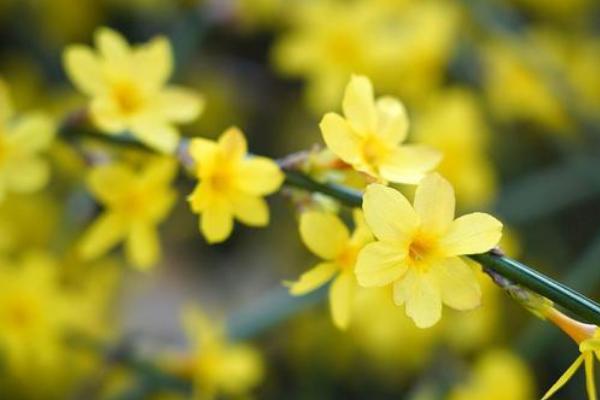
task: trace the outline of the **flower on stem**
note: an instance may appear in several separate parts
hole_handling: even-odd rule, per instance
[[[575,373],[580,366],[584,364],[586,380],[586,387],[589,400],[597,400],[597,395],[594,377],[594,357],[600,359],[600,331],[597,326],[581,323],[570,318],[553,308],[547,311],[545,317],[570,336],[579,346],[580,355],[557,381],[545,394],[542,400],[546,400],[553,396],[558,390],[562,388]]]
[[[183,316],[185,329],[193,348],[194,354],[190,364],[192,376],[194,383],[194,393],[193,398],[197,400],[207,400],[216,398],[220,394],[232,396],[238,396],[246,394],[261,381],[264,373],[263,361],[259,352],[249,345],[228,343],[223,327],[210,321],[208,317],[195,308],[187,308]]]
[[[173,70],[173,57],[170,43],[165,37],[158,37],[143,45],[130,46],[120,34],[107,28],[99,28],[94,35],[98,54],[84,45],[71,45],[64,51],[64,63],[68,76],[78,89],[91,98],[89,109],[92,118],[97,127],[109,135],[113,135],[128,131],[143,143],[161,152],[172,153],[178,145],[179,135],[173,123],[185,123],[194,120],[202,110],[202,100],[194,93],[184,88],[166,84]]]
[[[150,161],[141,171],[136,171],[126,163],[116,163],[94,167],[87,178],[88,188],[94,196],[105,208],[104,212],[97,218],[84,234],[79,245],[80,255],[85,259],[94,259],[104,254],[121,241],[125,240],[127,258],[133,265],[145,269],[157,262],[160,257],[160,248],[157,227],[167,216],[176,201],[176,192],[170,185],[177,172],[177,162],[170,158],[160,157]]]
[[[346,88],[343,103],[344,117],[334,113],[327,113],[321,121],[320,126],[325,143],[336,155],[356,169],[380,180],[399,183],[416,184],[441,161],[441,156],[439,152],[428,147],[417,145],[400,145],[406,138],[408,130],[408,119],[403,105],[397,99],[390,97],[382,97],[375,100],[371,83],[366,76],[353,76]]]
[[[200,181],[194,190],[188,197],[192,211],[201,215],[199,229],[209,243],[221,242],[228,238],[233,230],[233,217],[250,226],[266,226],[269,221],[269,208],[263,197],[278,190],[284,179],[283,174],[276,163],[268,158],[255,156],[247,157],[247,145],[245,137],[239,129],[232,127],[225,131],[216,142],[200,138],[191,139],[189,151],[196,165],[195,172]]]
[[[14,115],[11,102],[6,85],[0,80],[0,203],[9,192],[22,193],[30,193],[40,189],[47,183],[49,176],[49,167],[46,161],[40,157],[40,153],[48,148],[54,136],[54,127],[52,121],[46,115],[39,113],[30,113],[19,116]]]
[[[481,294],[474,270],[459,256],[485,252],[495,247],[501,238],[502,224],[490,215],[482,213],[473,213],[454,219],[455,199],[451,185],[438,174],[429,174],[417,187],[413,207],[401,193],[391,188],[378,184],[369,185],[362,201],[366,221],[378,241],[366,245],[359,254],[356,269],[359,285],[366,287],[393,285],[393,300],[398,305],[405,305],[407,314],[421,328],[429,327],[437,323],[441,317],[443,303],[457,310],[469,310],[479,305]]]
[[[355,208],[354,215],[355,229],[351,237],[346,226],[338,217],[333,214],[315,211],[309,211],[302,214],[300,221],[300,233],[303,242],[313,253],[325,260],[302,275],[299,280],[290,284],[290,292],[294,295],[302,295],[312,291],[334,278],[329,290],[330,308],[333,320],[336,326],[341,329],[345,329],[349,326],[354,297],[357,287],[354,272],[357,254],[364,245],[373,240],[372,236],[366,224],[361,210]]]

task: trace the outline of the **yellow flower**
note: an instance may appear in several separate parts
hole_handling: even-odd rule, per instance
[[[201,214],[199,229],[209,243],[222,242],[230,236],[233,226],[233,217],[250,226],[267,226],[269,219],[269,208],[263,196],[277,191],[283,181],[283,174],[275,162],[265,157],[247,157],[247,145],[245,137],[239,129],[232,127],[225,131],[217,142],[199,138],[191,139],[189,151],[196,164],[196,174],[200,181],[196,188],[188,197],[193,212]]]
[[[194,357],[191,364],[194,382],[194,399],[201,400],[215,399],[220,393],[231,396],[238,396],[246,394],[261,381],[264,374],[263,360],[259,352],[249,345],[227,343],[223,326],[214,323],[197,309],[189,308],[184,311],[184,323],[188,337],[194,348]]]
[[[514,400],[529,400],[533,398],[533,381],[531,372],[525,363],[513,354],[505,350],[495,349],[487,352],[476,361],[470,378],[466,383],[458,385],[450,391],[449,400],[503,400],[507,399]]]
[[[86,259],[94,259],[104,254],[121,241],[125,240],[127,259],[134,265],[141,268],[146,268],[157,262],[160,257],[160,248],[157,227],[167,216],[174,204],[176,197],[176,192],[170,185],[177,171],[177,163],[169,158],[162,157],[151,160],[139,173],[125,163],[117,163],[95,167],[88,176],[87,185],[94,196],[105,207],[104,211],[88,229],[79,243],[79,253]]]
[[[100,54],[94,53],[90,48],[80,45],[69,46],[64,53],[64,62],[67,74],[79,90],[91,98],[89,109],[94,122],[103,132],[112,135],[128,131],[143,143],[162,152],[171,153],[176,149],[179,139],[179,134],[173,123],[183,123],[191,121],[201,113],[202,103],[199,97],[186,89],[166,83],[172,72],[173,64],[171,46],[166,38],[158,37],[144,45],[131,47],[120,34],[107,28],[99,28],[94,36]]]
[[[290,291],[292,295],[302,295],[314,290],[334,278],[329,290],[330,309],[333,320],[336,326],[341,329],[345,329],[349,326],[356,288],[356,279],[354,275],[354,269],[358,252],[364,245],[372,240],[372,236],[365,222],[361,211],[357,208],[354,212],[355,229],[351,237],[345,224],[336,216],[329,213],[314,211],[309,211],[302,214],[300,221],[300,232],[303,243],[315,254],[325,260],[303,274],[297,282],[291,284]]]
[[[566,112],[560,102],[544,79],[544,72],[529,65],[527,61],[519,57],[518,44],[508,41],[491,43],[485,50],[484,55],[485,70],[484,79],[484,92],[495,117],[502,121],[523,120],[529,122],[533,122],[554,132],[564,134],[568,132],[569,119]],[[536,44],[530,44],[531,48],[538,50]],[[507,91],[507,86],[512,89]]]
[[[84,377],[89,376],[91,369],[100,367],[82,346],[74,346],[72,341],[65,340],[70,336],[81,335],[94,340],[105,333],[107,304],[114,299],[114,285],[108,282],[105,275],[119,271],[104,263],[89,270],[85,265],[86,279],[70,280],[64,273],[66,264],[59,264],[46,253],[29,251],[12,260],[0,259],[0,349],[3,361],[3,378],[0,382],[1,393],[11,393],[11,398],[65,398]],[[35,376],[37,385],[30,385],[30,376]],[[66,364],[73,368],[64,368]]]
[[[479,213],[468,214],[454,220],[455,204],[454,192],[450,184],[438,174],[430,174],[417,187],[413,208],[401,193],[391,188],[378,184],[369,184],[363,199],[363,208],[367,223],[378,241],[369,244],[359,253],[356,271],[359,284],[366,287],[375,287],[393,284],[393,298],[397,305],[405,304],[407,315],[412,318],[419,327],[430,327],[441,319],[442,303],[459,310],[469,310],[479,305],[481,293],[474,271],[459,256],[485,252],[496,246],[501,236],[502,224],[490,215]]]
[[[404,107],[396,98],[384,97],[374,100],[373,89],[369,79],[363,76],[353,76],[346,88],[343,103],[343,109],[345,118],[335,113],[329,113],[324,116],[320,124],[321,131],[326,144],[336,155],[356,169],[381,180],[402,183],[416,184],[439,163],[441,156],[436,150],[417,145],[399,145],[406,139],[408,128],[408,121]]]
[[[594,357],[600,359],[600,331],[597,327],[585,324],[580,324],[568,318],[561,318],[561,314],[557,312],[551,313],[547,317],[572,337],[579,345],[580,355],[551,388],[547,391],[542,400],[546,400],[553,396],[558,390],[562,388],[575,373],[583,362],[585,369],[586,385],[588,396],[590,400],[597,400],[597,395],[594,377]],[[593,327],[594,330],[590,335],[589,328]]]
[[[49,177],[49,167],[46,161],[40,157],[40,153],[48,148],[54,136],[54,129],[52,121],[46,116],[40,113],[30,113],[19,116],[15,116],[12,110],[12,106],[6,85],[0,80],[0,203],[9,192],[28,193],[41,189],[47,182]]]
[[[300,2],[296,4],[285,4],[292,24],[290,30],[282,34],[275,44],[272,53],[272,60],[278,70],[285,75],[307,78],[305,96],[309,106],[316,112],[321,112],[330,108],[339,102],[345,83],[352,73],[369,73],[377,65],[381,63],[380,56],[385,54],[378,50],[381,42],[386,39],[386,35],[378,32],[379,21],[375,17],[380,7],[369,2],[316,1],[318,2]]]

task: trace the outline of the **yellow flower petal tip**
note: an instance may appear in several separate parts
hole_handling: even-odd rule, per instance
[[[426,176],[417,187],[413,204],[395,189],[379,184],[372,184],[367,187],[363,200],[363,209],[366,221],[377,240],[365,246],[359,254],[355,271],[359,285],[367,287],[376,287],[392,285],[394,301],[397,305],[404,305],[407,315],[411,317],[417,326],[423,328],[435,325],[441,317],[443,304],[458,310],[470,310],[480,305],[481,292],[474,272],[470,266],[464,262],[460,256],[488,251],[497,245],[501,236],[502,224],[490,215],[479,213],[470,214],[454,219],[455,209],[454,191],[449,183],[436,172]]]
[[[351,235],[346,226],[337,215],[321,211],[306,211],[301,215],[299,228],[302,241],[311,252],[323,260],[311,269],[301,275],[297,281],[285,283],[293,296],[303,295],[313,291],[330,282],[329,295],[330,312],[335,326],[342,330],[347,329],[350,324],[351,314],[357,285],[354,271],[357,255],[362,247],[374,239],[364,222],[364,218],[360,209],[355,209],[354,214],[354,230]]]
[[[63,63],[68,77],[81,92],[90,97],[89,110],[92,119],[101,131],[110,134],[128,131],[144,144],[163,153],[174,153],[179,142],[179,134],[174,124],[190,122],[198,117],[204,107],[202,98],[190,90],[176,86],[167,83],[173,69],[173,59],[171,45],[165,37],[158,37],[142,45],[130,46],[119,33],[108,28],[99,28],[95,35],[96,51],[83,45],[72,45],[67,47],[63,55]]]
[[[284,175],[275,162],[265,157],[248,156],[246,139],[240,129],[233,127],[226,130],[216,142],[200,138],[191,139],[189,152],[195,164],[195,174],[199,182],[195,189],[188,197],[192,211],[200,215],[199,229],[209,244],[223,242],[232,234],[234,218],[248,226],[261,227],[269,224],[269,209],[264,197],[277,191],[283,183]]]
[[[441,161],[441,155],[437,150],[419,145],[403,145],[408,133],[409,124],[405,108],[399,100],[391,97],[374,98],[372,84],[366,76],[353,75],[346,88],[343,100],[343,116],[333,113],[327,113],[320,122],[320,127],[324,141],[329,149],[345,162],[352,165],[356,170],[366,173],[380,180],[410,184],[416,184]]]

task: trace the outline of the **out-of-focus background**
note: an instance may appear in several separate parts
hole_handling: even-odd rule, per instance
[[[0,0],[0,75],[7,84],[17,112],[43,110],[52,114],[57,124],[69,113],[87,104],[67,80],[60,60],[64,46],[75,43],[91,44],[95,28],[108,25],[136,44],[163,33],[173,44],[176,68],[173,80],[202,93],[207,105],[199,120],[182,128],[185,135],[215,138],[231,124],[246,132],[252,152],[275,158],[322,143],[317,123],[326,111],[339,111],[344,87],[352,73],[370,76],[377,94],[398,96],[406,105],[411,123],[409,140],[439,148],[445,157],[439,169],[454,185],[461,214],[474,209],[493,213],[507,225],[503,246],[507,252],[592,297],[599,295],[600,275],[600,7],[594,0],[439,0],[178,0]],[[59,275],[61,293],[52,295],[50,314],[68,312],[88,331],[104,343],[135,343],[135,349],[151,359],[167,348],[184,352],[189,348],[181,326],[181,307],[193,301],[210,315],[227,319],[264,356],[264,378],[248,396],[269,399],[537,399],[577,356],[577,346],[546,323],[535,319],[482,276],[483,306],[466,314],[445,310],[442,323],[429,330],[420,330],[380,292],[359,296],[351,329],[342,333],[332,325],[325,301],[307,300],[297,315],[262,331],[259,326],[286,306],[286,291],[280,283],[298,276],[316,261],[300,242],[295,210],[286,197],[273,195],[271,223],[265,230],[238,226],[226,243],[209,247],[198,233],[197,220],[184,201],[194,182],[180,176],[178,205],[161,230],[163,258],[155,269],[144,273],[128,267],[118,254],[90,265],[71,262],[68,245],[98,212],[83,183],[84,158],[60,136],[50,147],[51,177],[47,188],[34,194],[7,196],[0,206],[0,253],[7,264],[0,285],[46,290],[44,284],[35,285],[41,269]],[[176,390],[158,388],[138,392],[140,372],[111,358],[110,351],[54,340],[65,332],[40,333],[27,347],[15,349],[14,332],[0,324],[0,397],[13,399],[84,398],[180,398]],[[581,399],[584,392],[583,373],[565,388],[560,398]]]

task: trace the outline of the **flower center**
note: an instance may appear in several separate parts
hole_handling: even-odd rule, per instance
[[[29,329],[34,323],[38,317],[39,312],[37,303],[31,299],[22,296],[18,296],[6,305],[5,323],[13,329],[21,331]]]
[[[408,255],[412,265],[421,265],[429,258],[434,254],[435,250],[435,242],[432,238],[421,235],[418,235],[413,238],[409,246]]]
[[[366,163],[370,165],[374,166],[380,163],[380,161],[389,155],[390,151],[389,147],[381,140],[377,136],[373,135],[369,135],[364,141],[362,145],[362,151],[363,157]]]
[[[221,193],[227,192],[231,186],[232,180],[230,175],[227,171],[223,170],[217,170],[209,179],[210,185],[214,191]]]
[[[112,94],[121,112],[127,115],[133,114],[141,108],[144,102],[142,94],[137,86],[130,81],[121,81],[112,86]]]
[[[337,258],[337,264],[344,270],[350,269],[354,267],[358,253],[359,249],[355,246],[347,246]]]

